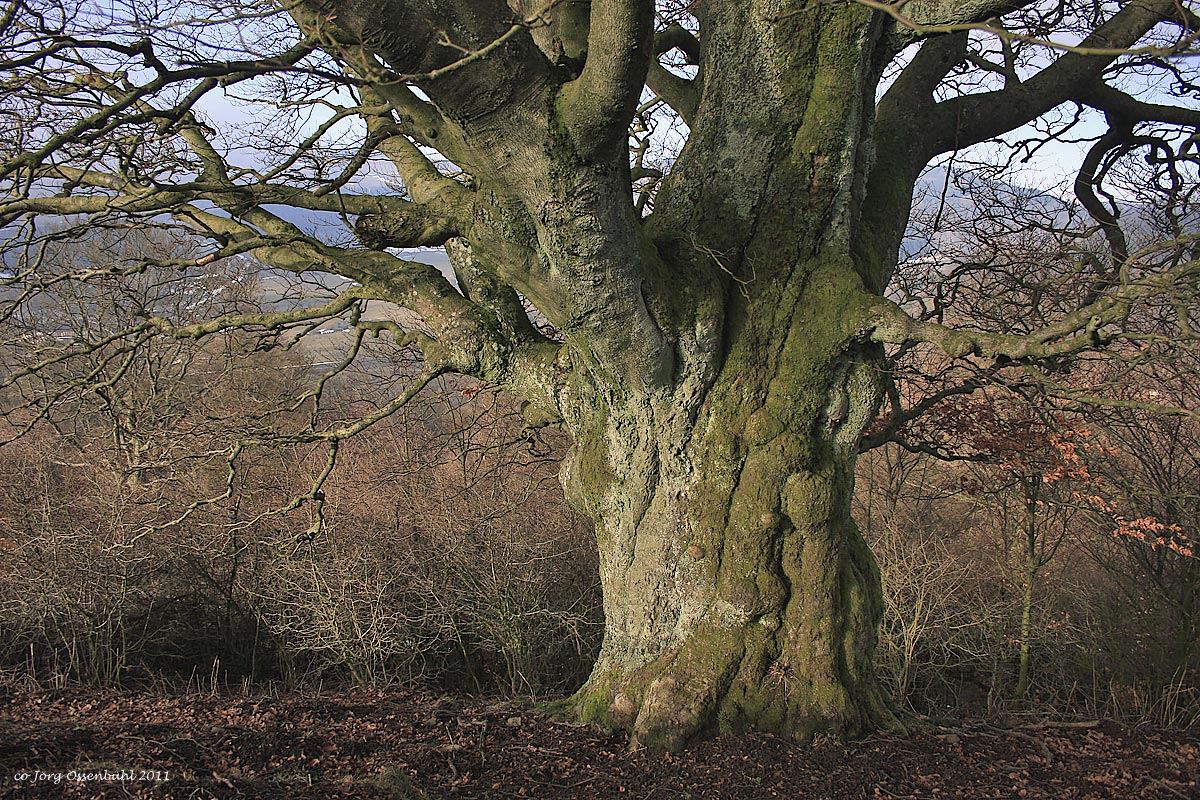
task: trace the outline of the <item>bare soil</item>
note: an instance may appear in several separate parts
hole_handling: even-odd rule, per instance
[[[1109,721],[924,721],[909,737],[879,736],[847,743],[821,739],[805,746],[758,733],[703,742],[676,756],[656,756],[631,750],[626,736],[558,722],[516,701],[417,691],[166,695],[151,692],[70,689],[24,692],[0,689],[0,798],[362,798],[523,798],[585,800],[616,798],[755,800],[762,798],[1128,798],[1200,799],[1200,732],[1134,727]]]

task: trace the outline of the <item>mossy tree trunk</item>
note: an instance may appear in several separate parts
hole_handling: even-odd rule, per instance
[[[675,749],[697,732],[756,728],[803,736],[822,729],[852,733],[893,720],[871,664],[882,603],[878,570],[849,513],[858,438],[879,407],[883,353],[863,335],[869,296],[853,252],[872,117],[872,52],[880,33],[879,21],[862,9],[828,10],[786,23],[764,23],[753,10],[722,7],[705,21],[708,47],[720,47],[705,63],[737,62],[705,84],[691,138],[644,231],[656,281],[647,291],[650,312],[673,350],[671,380],[650,390],[619,390],[590,374],[566,411],[577,441],[563,473],[569,497],[596,520],[607,623],[603,648],[591,679],[575,698],[584,718],[631,729],[649,747]],[[787,42],[789,47],[765,47],[747,30]]]
[[[849,514],[858,437],[879,408],[884,368],[882,349],[870,336],[879,284],[894,264],[897,240],[881,248],[861,237],[866,182],[874,159],[875,88],[884,59],[886,18],[854,3],[795,12],[782,3],[713,4],[702,12],[704,73],[691,88],[689,139],[645,220],[629,205],[629,170],[622,127],[604,147],[604,130],[577,116],[575,86],[556,89],[548,75],[545,99],[524,100],[524,111],[472,122],[463,138],[506,143],[501,151],[473,148],[471,159],[509,163],[480,188],[509,210],[498,236],[494,216],[485,220],[491,238],[468,232],[471,259],[491,265],[565,333],[565,343],[504,382],[563,421],[575,440],[562,472],[569,499],[596,521],[606,613],[604,645],[593,675],[574,700],[582,718],[633,730],[639,742],[657,749],[677,749],[696,733],[757,728],[803,737],[817,731],[856,732],[895,722],[872,668],[882,600],[877,567]],[[543,277],[511,268],[522,247],[548,269]],[[455,259],[469,295],[477,291],[461,251]],[[912,186],[891,214],[905,215]]]
[[[657,413],[654,403],[598,412],[595,426],[581,435],[564,471],[570,496],[596,519],[606,614],[605,643],[591,679],[576,697],[583,719],[631,729],[642,744],[674,750],[696,733],[754,728],[801,736],[823,729],[850,734],[893,720],[874,676],[872,659],[882,603],[877,567],[849,514],[857,436],[874,411],[879,391],[879,361],[872,351],[845,347],[813,328],[838,329],[838,319],[805,316],[775,320],[784,327],[776,366],[755,369],[732,355],[694,413],[671,407]],[[837,306],[814,290],[809,300],[835,310]]]

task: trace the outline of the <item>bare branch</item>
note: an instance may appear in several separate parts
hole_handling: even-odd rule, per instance
[[[1080,353],[1102,347],[1121,336],[1112,326],[1120,326],[1138,303],[1161,302],[1164,297],[1192,293],[1200,271],[1200,262],[1184,259],[1166,269],[1151,272],[1144,277],[1115,287],[1091,303],[1026,335],[993,332],[970,328],[956,328],[912,317],[897,304],[887,300],[876,301],[866,313],[869,337],[874,341],[897,345],[909,342],[923,342],[933,345],[952,358],[975,356],[1002,362],[1032,362]],[[1147,258],[1162,248],[1157,247],[1130,255],[1129,261]],[[1167,246],[1175,250],[1184,243],[1172,242]]]
[[[562,93],[561,112],[580,151],[586,155],[608,152],[621,145],[653,56],[653,33],[654,3],[650,0],[592,0],[587,60],[579,77],[565,86]]]
[[[930,158],[938,153],[959,149],[990,139],[1031,121],[1071,98],[1093,83],[1094,79],[1117,58],[1124,55],[1153,27],[1173,14],[1175,0],[1136,0],[1126,5],[1111,18],[1088,35],[1077,47],[1073,47],[1040,72],[1023,82],[997,91],[964,96],[938,103],[928,120],[931,134],[923,144],[923,152]]]

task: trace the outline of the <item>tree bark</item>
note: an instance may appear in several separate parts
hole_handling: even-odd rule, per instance
[[[721,374],[693,424],[686,414],[656,414],[627,409],[602,420],[580,439],[564,471],[571,497],[596,518],[606,616],[605,642],[594,673],[575,699],[583,719],[632,730],[642,745],[674,751],[697,733],[739,731],[751,727],[804,738],[819,730],[851,735],[895,720],[874,675],[873,655],[882,604],[878,570],[849,513],[856,437],[878,398],[878,362],[864,353],[832,354],[805,348],[812,355],[803,378],[775,379],[795,392],[793,402],[819,408],[808,426],[781,413],[770,396],[755,402],[753,384],[734,369]]]
[[[606,613],[605,641],[593,674],[574,700],[583,719],[632,730],[639,744],[674,751],[696,734],[757,729],[804,738],[821,731],[852,735],[882,725],[898,725],[874,673],[873,658],[883,599],[876,564],[849,513],[858,438],[877,410],[882,392],[883,353],[864,336],[863,321],[872,298],[852,253],[869,157],[879,20],[859,7],[828,9],[767,23],[767,9],[719,6],[703,20],[708,64],[722,65],[703,86],[695,128],[643,231],[647,308],[669,350],[667,378],[658,384],[611,383],[600,370],[575,370],[578,385],[560,403],[576,441],[562,474],[570,498],[596,521]]]

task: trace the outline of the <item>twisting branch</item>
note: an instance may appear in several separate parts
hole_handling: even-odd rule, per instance
[[[650,0],[592,0],[588,56],[580,76],[566,85],[562,91],[561,112],[581,153],[588,158],[621,146],[653,56],[653,33],[654,3]]]
[[[1075,195],[1088,213],[1101,227],[1108,242],[1113,264],[1112,275],[1122,271],[1128,258],[1128,247],[1125,235],[1115,215],[1104,206],[1095,193],[1095,186],[1099,181],[1098,175],[1102,161],[1108,153],[1132,140],[1132,126],[1122,125],[1111,129],[1094,144],[1086,156],[1074,182]]]
[[[957,328],[912,317],[895,302],[877,298],[869,303],[863,315],[866,335],[873,341],[896,345],[915,342],[931,344],[952,358],[980,357],[1002,363],[1029,363],[1080,353],[1110,344],[1123,336],[1115,326],[1121,325],[1136,306],[1161,302],[1179,294],[1194,295],[1200,275],[1200,260],[1178,259],[1166,267],[1115,287],[1094,301],[1028,334],[997,333],[974,328]],[[1150,258],[1165,249],[1174,251],[1200,241],[1200,234],[1149,248],[1129,256],[1127,264]]]
[[[996,91],[962,96],[938,103],[926,122],[933,135],[927,136],[923,152],[926,161],[937,154],[974,145],[1014,129],[1040,116],[1084,90],[1117,58],[1129,54],[1138,41],[1157,24],[1173,14],[1176,0],[1133,0],[1093,31],[1076,47],[1071,48],[1047,67],[1025,81]]]
[[[654,35],[654,58],[650,64],[646,79],[647,86],[676,112],[690,126],[693,122],[702,90],[702,70],[692,79],[685,78],[665,68],[659,60],[663,55],[673,50],[678,50],[684,55],[686,65],[699,67],[701,63],[701,44],[694,34],[675,21]]]
[[[899,437],[901,430],[912,421],[918,419],[936,406],[949,398],[971,394],[987,384],[987,380],[980,376],[974,376],[960,384],[934,392],[908,407],[904,407],[894,384],[889,382],[888,398],[891,404],[891,412],[882,425],[864,434],[859,444],[859,451],[864,452],[884,445],[890,442],[899,442],[908,449],[912,448]],[[994,373],[995,369],[989,369],[988,373]]]

